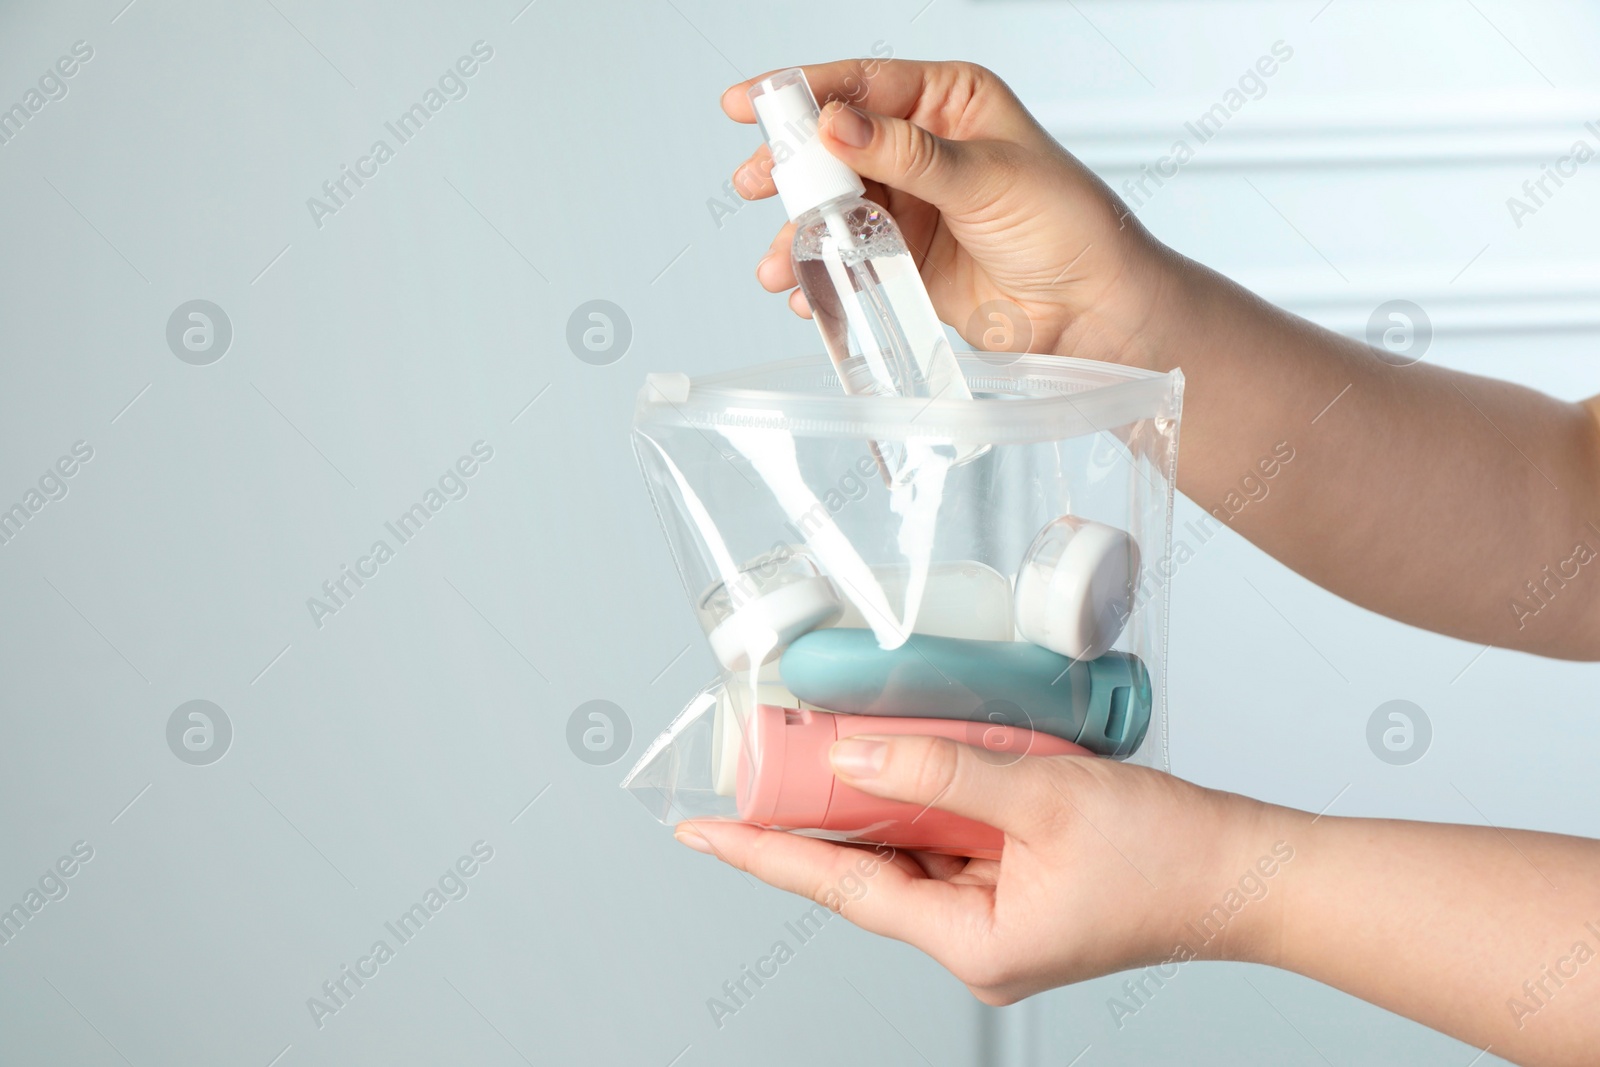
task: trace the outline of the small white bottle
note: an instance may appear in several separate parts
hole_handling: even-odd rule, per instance
[[[883,207],[863,198],[864,187],[859,176],[829,152],[818,136],[819,107],[801,69],[791,68],[754,84],[748,94],[774,161],[772,176],[790,220],[796,224],[791,254],[795,274],[847,393],[959,400],[972,398],[909,248],[897,224]]]

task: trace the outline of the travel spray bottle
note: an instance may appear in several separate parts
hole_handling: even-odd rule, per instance
[[[752,85],[748,94],[774,161],[772,177],[795,230],[791,253],[794,272],[846,391],[855,394],[959,400],[972,398],[909,248],[897,224],[883,207],[864,198],[861,178],[829,152],[818,136],[819,108],[802,71],[794,67]]]

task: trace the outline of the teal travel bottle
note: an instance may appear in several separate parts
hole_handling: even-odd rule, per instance
[[[1121,758],[1133,753],[1144,740],[1151,713],[1151,682],[1144,664],[1134,655],[1113,650],[1091,660],[1077,660],[1023,641],[980,641],[912,634],[904,646],[884,651],[870,630],[849,628],[816,629],[794,641],[781,656],[782,681],[798,699],[816,707],[843,714],[951,719],[1033,729],[1071,741],[1097,754]]]

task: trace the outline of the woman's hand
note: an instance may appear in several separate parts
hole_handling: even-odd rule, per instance
[[[1014,757],[928,737],[861,737],[835,743],[830,756],[836,776],[861,791],[972,817],[1006,832],[998,862],[843,845],[732,822],[700,821],[678,825],[677,840],[835,910],[866,929],[911,943],[940,962],[987,1004],[1007,1004],[1048,988],[1127,969],[1150,967],[1161,982],[1193,958],[1267,963],[1298,972],[1522,1064],[1594,1064],[1600,1016],[1600,842],[1521,830],[1313,815],[1191,785],[1156,771],[1091,757]],[[1130,978],[1146,995],[1160,986],[1141,974]]]
[[[1051,139],[996,74],[968,62],[877,61],[864,76],[862,62],[844,61],[803,68],[819,101],[826,101],[820,125],[825,147],[867,180],[867,197],[889,208],[911,244],[938,315],[977,349],[1046,352],[1116,361],[1145,336],[1161,302],[1162,280],[1176,259],[1149,236],[1107,186]],[[797,313],[810,315],[789,260],[793,224],[783,226],[757,270],[758,281],[771,292],[794,289],[789,302]],[[734,185],[747,200],[774,196],[770,153],[764,144],[734,172]],[[745,82],[724,91],[721,105],[737,122],[755,122]]]
[[[677,839],[778,886],[833,908],[859,926],[915,945],[946,967],[987,1004],[1008,1004],[1041,990],[1133,967],[1206,958],[1262,959],[1273,944],[1279,906],[1272,879],[1293,855],[1293,844],[1277,839],[1265,805],[1234,795],[1204,789],[1155,771],[1090,757],[1008,757],[936,737],[884,737],[842,740],[831,750],[834,772],[851,786],[874,795],[934,807],[983,821],[1006,832],[1004,851],[998,862],[878,849],[879,860],[863,849],[732,822],[700,821],[678,825]]]

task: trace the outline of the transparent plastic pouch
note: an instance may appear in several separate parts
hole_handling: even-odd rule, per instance
[[[946,813],[873,799],[835,780],[827,766],[828,747],[851,734],[932,734],[985,748],[993,759],[1086,753],[1168,769],[1164,675],[1172,508],[1183,376],[1042,355],[968,356],[959,360],[973,400],[846,396],[833,364],[821,355],[711,376],[651,375],[638,399],[634,446],[693,611],[722,670],[649,746],[623,783],[663,823],[712,818],[735,819],[832,839],[982,856],[999,854],[999,831]]]

